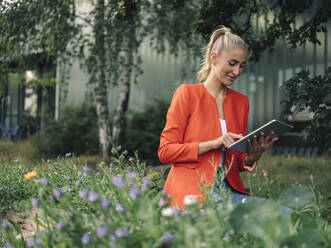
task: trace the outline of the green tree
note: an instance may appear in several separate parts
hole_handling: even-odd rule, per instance
[[[200,57],[202,45],[214,29],[220,25],[228,26],[236,33],[240,34],[249,44],[251,52],[250,59],[254,61],[258,61],[262,52],[267,49],[272,50],[277,40],[285,37],[290,45],[295,46],[307,41],[318,43],[317,34],[326,31],[324,25],[330,18],[330,10],[327,0],[321,0],[314,16],[304,22],[301,26],[293,28],[296,16],[305,12],[313,4],[313,0],[300,1],[296,0],[287,1],[279,0],[271,4],[261,0],[241,0],[237,1],[225,0],[220,1],[212,0],[152,0],[99,0],[91,2],[94,10],[84,15],[77,15],[77,2],[73,0],[24,0],[12,2],[1,1],[0,30],[1,71],[8,71],[12,62],[18,59],[22,69],[26,63],[23,58],[37,52],[43,54],[43,57],[54,62],[59,58],[66,62],[73,58],[79,58],[82,65],[87,69],[89,76],[89,81],[96,104],[98,118],[100,149],[103,156],[108,158],[110,148],[113,144],[117,144],[118,138],[127,108],[130,94],[130,84],[141,71],[140,67],[141,59],[139,53],[139,46],[145,37],[150,38],[152,47],[161,53],[167,51],[173,54],[185,56],[187,63]],[[113,122],[113,131],[110,127],[107,90],[113,84],[120,86],[120,95]],[[257,34],[252,24],[255,17],[266,13],[273,12],[274,20],[268,27]],[[85,31],[92,28],[92,32]],[[78,24],[77,20],[82,21]]]
[[[309,109],[310,112],[314,113],[314,117],[307,128],[308,133],[311,139],[321,142],[320,148],[322,152],[326,151],[331,145],[331,70],[331,66],[326,73],[313,78],[309,78],[310,70],[304,70],[298,73],[288,81],[285,81],[282,87],[285,91],[286,95],[283,102],[284,106],[284,115],[290,115],[294,112]]]

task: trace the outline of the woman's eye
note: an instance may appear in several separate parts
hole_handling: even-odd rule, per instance
[[[230,67],[231,66],[235,66],[237,64],[234,62],[229,62]]]

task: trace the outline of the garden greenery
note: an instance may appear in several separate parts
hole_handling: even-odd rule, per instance
[[[281,195],[279,200],[267,200],[263,202],[249,201],[235,208],[226,192],[221,194],[224,200],[217,204],[208,196],[203,210],[197,200],[190,196],[185,199],[186,209],[182,212],[170,207],[166,194],[162,190],[164,181],[159,173],[148,171],[145,164],[136,156],[131,158],[126,151],[122,151],[118,146],[112,152],[111,167],[101,162],[94,170],[83,164],[73,164],[69,153],[65,158],[49,162],[47,168],[34,168],[36,172],[26,169],[18,159],[14,164],[6,164],[4,170],[13,170],[15,175],[9,176],[8,180],[0,179],[0,187],[7,187],[9,180],[12,180],[11,191],[21,192],[24,187],[27,208],[37,208],[40,214],[35,216],[35,221],[38,227],[36,233],[23,239],[18,224],[6,218],[1,224],[4,247],[166,247],[303,247],[329,247],[331,243],[331,229],[326,220],[312,215],[309,211],[302,214],[292,213],[290,218],[283,217],[279,211],[279,204],[285,204],[300,211],[310,205],[314,204],[314,192],[307,187],[300,186],[290,189]],[[3,189],[0,189],[0,196],[3,196]]]
[[[69,106],[65,107],[58,122],[50,118],[45,125],[44,129],[41,130],[37,136],[36,143],[35,143],[38,148],[40,153],[44,156],[50,156],[54,157],[65,154],[69,152],[76,154],[94,154],[98,153],[98,142],[97,119],[95,107],[84,102],[81,106]]]
[[[331,146],[330,138],[331,140],[331,67],[329,67],[327,71],[322,75],[317,76],[313,78],[309,77],[310,71],[308,70],[303,70],[287,81],[285,81],[282,87],[287,91],[283,101],[285,115],[290,115],[295,111],[300,111],[307,109],[315,115],[307,128],[309,136],[312,140],[319,141],[321,150],[324,152],[328,150]]]

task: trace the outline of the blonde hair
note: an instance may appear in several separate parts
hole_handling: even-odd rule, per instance
[[[243,48],[247,50],[248,46],[242,38],[235,34],[233,34],[229,28],[223,26],[219,26],[221,27],[216,30],[215,30],[211,36],[210,40],[208,44],[204,49],[205,49],[205,56],[201,66],[200,72],[199,70],[197,77],[199,81],[200,82],[207,79],[211,70],[211,63],[210,56],[212,52],[216,52],[217,55],[220,55],[222,51],[229,50],[227,49],[234,48]]]

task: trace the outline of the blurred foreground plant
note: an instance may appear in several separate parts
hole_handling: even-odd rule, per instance
[[[249,201],[237,207],[232,204],[229,195],[221,191],[223,201],[217,203],[207,196],[203,210],[198,202],[192,195],[185,198],[186,207],[184,211],[179,211],[175,208],[169,206],[168,197],[162,190],[163,182],[158,173],[148,173],[145,164],[140,162],[138,158],[127,157],[127,152],[118,147],[113,149],[113,157],[110,167],[101,162],[94,170],[87,166],[76,166],[69,157],[49,164],[49,168],[45,170],[39,169],[37,175],[29,180],[24,179],[25,172],[20,174],[21,180],[34,194],[27,202],[27,208],[38,208],[41,214],[35,216],[35,221],[38,227],[37,231],[33,236],[23,239],[21,235],[19,226],[12,221],[2,222],[2,229],[5,243],[14,247],[171,247],[296,247],[304,246],[309,247],[327,247],[331,245],[331,228],[325,220],[317,216],[313,217],[306,214],[299,214],[293,213],[290,218],[284,218],[279,211],[280,204],[291,206],[299,211],[313,203],[314,192],[306,187],[298,187],[290,189],[281,196],[279,201],[269,200],[261,202]]]

